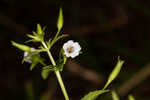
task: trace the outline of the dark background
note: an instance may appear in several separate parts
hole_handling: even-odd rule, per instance
[[[20,43],[24,43],[27,39],[26,34],[36,30],[36,24],[39,23],[43,26],[47,26],[46,33],[52,36],[57,32],[56,24],[60,6],[63,8],[64,16],[64,26],[61,34],[66,33],[70,35],[69,39],[73,39],[79,42],[82,47],[83,54],[76,58],[68,61],[62,73],[63,80],[71,99],[74,100],[79,100],[85,94],[92,90],[101,89],[107,80],[107,77],[114,67],[117,61],[117,57],[120,56],[125,62],[124,66],[116,80],[108,87],[115,90],[122,100],[126,100],[128,94],[133,94],[136,100],[149,100],[150,86],[150,80],[149,78],[150,72],[150,0],[94,0],[90,1],[84,0],[18,0],[0,0],[0,100],[64,100],[64,99],[55,76],[52,72],[47,80],[43,80],[40,75],[40,71],[37,67],[34,71],[29,71],[29,63],[21,64],[23,52],[17,49],[11,45],[10,41],[13,40]],[[57,51],[62,45],[56,44],[58,45],[52,49],[56,52],[52,51],[55,58],[57,58]],[[111,100],[111,94],[107,94],[100,98],[103,100]],[[59,42],[63,44],[67,39]]]

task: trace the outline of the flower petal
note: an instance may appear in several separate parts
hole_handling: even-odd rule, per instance
[[[73,42],[73,40],[70,40],[63,45],[64,53],[66,56],[67,57],[76,58],[74,57],[78,56],[81,49],[81,48],[78,42]],[[69,52],[69,49],[72,48],[73,46],[73,48],[72,52]]]

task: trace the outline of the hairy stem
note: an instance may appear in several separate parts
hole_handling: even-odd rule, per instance
[[[55,76],[56,74],[57,79],[62,90],[63,94],[65,98],[65,100],[69,100],[69,97],[65,88],[61,75],[59,71],[55,71]],[[48,55],[54,67],[55,65],[56,67],[56,64],[52,56],[52,55],[47,46],[43,41],[42,43],[43,45],[47,50]]]

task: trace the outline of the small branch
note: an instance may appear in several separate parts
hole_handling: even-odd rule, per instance
[[[66,89],[62,80],[62,78],[59,71],[55,71],[55,75],[56,75],[58,81],[63,93],[65,98],[65,100],[69,100],[69,96],[68,95]],[[56,66],[56,64],[51,54],[51,53],[48,48],[46,44],[44,43],[46,42],[42,42],[42,43],[45,48],[46,50],[47,48],[47,52],[51,62],[52,62],[53,66]]]

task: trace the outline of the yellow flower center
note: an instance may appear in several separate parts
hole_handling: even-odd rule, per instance
[[[70,53],[72,53],[74,51],[74,47],[72,46],[71,46],[67,48],[67,52]]]

